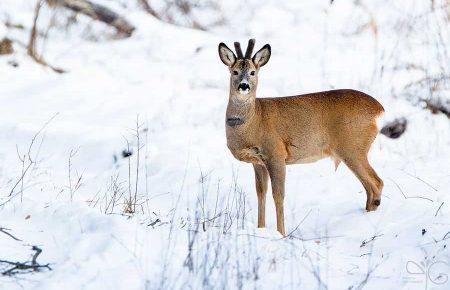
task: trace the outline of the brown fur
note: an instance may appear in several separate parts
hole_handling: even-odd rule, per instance
[[[309,163],[327,157],[333,158],[337,166],[341,160],[347,165],[362,183],[367,193],[366,211],[376,210],[380,202],[383,183],[368,162],[367,154],[378,132],[375,120],[385,111],[380,103],[367,94],[353,90],[335,90],[295,96],[274,98],[256,98],[257,75],[254,80],[248,76],[249,82],[254,88],[246,95],[238,93],[236,81],[232,76],[230,82],[230,95],[227,111],[227,121],[230,117],[243,119],[240,125],[226,125],[227,145],[234,157],[241,161],[252,163],[254,167],[258,205],[258,227],[265,227],[265,199],[269,176],[271,181],[277,216],[277,228],[280,233],[285,235],[283,202],[284,198],[285,166],[290,164]],[[241,60],[237,59],[230,68],[230,73],[242,66],[242,61],[247,62],[247,70],[259,70],[259,66],[248,59]]]

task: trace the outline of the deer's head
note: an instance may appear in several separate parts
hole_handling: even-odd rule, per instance
[[[246,51],[245,55],[243,55],[239,42],[234,43],[236,54],[223,43],[220,43],[218,47],[219,55],[222,62],[229,68],[230,74],[230,95],[237,97],[240,101],[245,101],[252,97],[255,98],[256,89],[258,82],[258,75],[259,69],[267,63],[271,54],[271,49],[269,44],[264,45],[261,49],[252,56],[252,54],[255,43],[255,39],[250,39]]]

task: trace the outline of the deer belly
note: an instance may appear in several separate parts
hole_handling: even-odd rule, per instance
[[[265,156],[263,155],[260,148],[256,147],[251,147],[247,148],[234,150],[230,150],[235,158],[241,161],[250,163],[263,165],[265,160],[266,160]]]
[[[330,156],[330,151],[326,149],[327,150],[320,149],[318,148],[306,150],[299,150],[299,148],[294,146],[289,146],[287,149],[288,153],[288,157],[286,159],[286,164],[300,164],[311,163],[315,162],[319,160]]]
[[[328,157],[328,155],[312,155],[314,156],[300,157],[294,158],[290,158],[286,160],[286,164],[299,164],[312,163],[322,159]]]

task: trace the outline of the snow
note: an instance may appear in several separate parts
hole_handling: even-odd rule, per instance
[[[442,47],[433,45],[438,37],[436,27],[430,24],[430,34],[418,30],[424,20],[420,16],[431,8],[419,1],[373,1],[357,5],[346,1],[301,3],[296,1],[247,1],[247,10],[234,0],[217,2],[228,22],[205,32],[164,23],[150,17],[133,4],[125,7],[118,1],[101,1],[124,15],[138,28],[131,38],[111,40],[109,28],[82,17],[66,31],[54,27],[43,45],[45,59],[53,65],[66,69],[68,73],[58,74],[32,61],[23,48],[15,44],[16,54],[0,57],[0,205],[9,200],[8,195],[23,171],[18,155],[26,154],[33,138],[42,128],[30,152],[35,161],[25,179],[23,194],[18,186],[11,201],[0,207],[0,226],[22,241],[17,241],[0,231],[0,260],[21,261],[31,260],[33,244],[43,249],[37,261],[43,264],[49,263],[52,270],[0,277],[0,289],[232,289],[236,288],[281,289],[400,289],[448,289],[450,268],[449,235],[450,227],[450,122],[445,115],[434,115],[402,97],[402,87],[422,77],[422,71],[395,69],[402,64],[413,63],[426,67],[430,75],[446,67]],[[269,42],[272,47],[272,58],[259,74],[258,96],[291,95],[335,88],[353,88],[371,94],[383,104],[387,121],[405,115],[409,123],[404,135],[394,140],[379,135],[370,153],[371,163],[385,183],[381,205],[376,212],[364,212],[365,194],[360,183],[343,164],[334,172],[334,164],[328,159],[287,168],[285,210],[288,238],[282,238],[276,230],[273,202],[268,192],[267,229],[256,229],[256,199],[252,166],[234,160],[226,147],[224,123],[228,92],[228,71],[217,55],[217,43],[246,42],[249,37],[256,38],[256,49]],[[25,24],[25,31],[0,27],[0,34],[26,43],[34,8],[32,1],[2,0],[0,19]],[[138,145],[140,154],[137,192],[139,205],[135,214],[124,213],[124,199],[135,192]],[[369,27],[357,33],[373,17],[377,22],[377,34]],[[40,25],[45,28],[52,14],[44,8]],[[120,197],[113,209],[109,203],[115,188]],[[441,37],[448,47],[450,36],[444,27]],[[122,153],[129,146],[134,155],[123,159]],[[414,27],[407,33],[398,28],[412,23]],[[103,36],[96,42],[85,34]],[[20,65],[16,69],[8,64],[12,59]],[[449,98],[448,87],[440,97]],[[139,145],[136,136],[136,125],[139,133]]]

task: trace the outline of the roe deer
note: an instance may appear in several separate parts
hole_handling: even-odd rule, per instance
[[[239,43],[235,42],[236,55],[223,43],[219,43],[218,50],[221,61],[228,66],[231,75],[229,97],[226,113],[226,126],[227,146],[236,159],[253,164],[254,169],[258,202],[258,227],[265,227],[265,208],[268,179],[270,177],[277,218],[277,229],[284,237],[285,233],[283,203],[285,191],[285,166],[290,164],[309,163],[327,157],[334,159],[336,168],[342,160],[362,183],[367,195],[366,211],[375,211],[380,204],[383,182],[368,162],[367,154],[378,132],[376,120],[384,111],[382,105],[369,95],[355,90],[345,89],[320,92],[302,95],[273,98],[256,98],[259,69],[267,63],[271,55],[270,45],[266,44],[252,56],[255,40],[250,39],[244,56]]]

